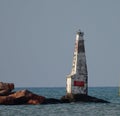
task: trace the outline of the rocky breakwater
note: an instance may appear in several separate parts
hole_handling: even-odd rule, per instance
[[[12,105],[27,104],[41,104],[43,101],[44,103],[45,97],[35,94],[27,90],[22,90],[14,92],[11,91],[14,89],[14,84],[12,83],[6,83],[0,82],[0,104],[3,105]]]
[[[82,94],[68,94],[64,96],[60,99],[64,102],[64,101],[68,102],[66,101],[71,102],[85,102],[90,103],[88,102],[101,103],[111,103],[105,100],[94,97],[88,95]]]
[[[16,91],[15,92],[11,90],[14,90],[14,84],[12,83],[6,83],[0,82],[0,104],[3,105],[20,105],[24,104],[28,105],[33,104],[31,105],[42,104],[55,104],[64,103],[79,102],[92,102],[99,103],[97,102],[102,103],[109,103],[109,102],[104,100],[93,97],[86,95],[76,94],[78,95],[66,95],[64,96],[60,99],[51,98],[47,98],[43,96],[35,94],[28,90],[24,90]]]
[[[14,88],[14,84],[12,83],[6,83],[0,82],[0,96],[2,96],[9,95]]]

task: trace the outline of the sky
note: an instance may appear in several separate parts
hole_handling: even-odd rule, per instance
[[[88,71],[88,87],[105,86],[120,86],[120,0],[0,0],[0,81],[5,82],[9,82],[14,83],[16,87],[66,87],[66,75],[70,74],[72,68],[72,64],[74,47],[76,33],[80,28],[84,33],[86,55]]]

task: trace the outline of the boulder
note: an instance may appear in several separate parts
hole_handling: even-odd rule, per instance
[[[46,99],[44,98],[46,97],[40,96],[31,92],[27,90],[20,90],[22,91],[18,91],[8,96],[15,98],[14,99],[14,104],[40,104]]]
[[[20,90],[22,91],[18,91],[10,94],[6,96],[0,96],[0,104],[5,105],[14,105],[29,104],[34,104],[32,105],[38,104],[42,104],[44,102],[45,98],[45,97],[35,94],[27,90]]]
[[[105,100],[94,97],[88,95],[82,94],[68,94],[64,96],[61,98],[61,101],[66,102],[88,102],[101,103],[111,103]]]
[[[46,98],[42,104],[58,104],[63,102],[59,99],[51,98]]]
[[[0,82],[0,96],[9,95],[12,90],[14,89],[14,84],[12,83],[6,83]]]
[[[14,98],[9,96],[0,96],[0,104],[3,105],[14,105]]]

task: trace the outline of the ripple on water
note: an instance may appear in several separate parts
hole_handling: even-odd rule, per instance
[[[106,104],[102,103],[73,103],[59,104],[41,105],[19,105],[7,106],[1,105],[0,108],[0,116],[120,116],[120,97],[118,97],[117,92],[118,88],[90,88],[89,90],[89,94],[92,96],[96,96],[96,97],[104,99],[113,102],[111,103]],[[58,98],[63,95],[65,94],[65,88],[30,88],[33,92],[38,93],[38,94],[53,97]]]

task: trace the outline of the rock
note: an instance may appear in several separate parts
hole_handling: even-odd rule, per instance
[[[14,84],[12,83],[6,83],[0,82],[0,96],[9,95],[12,90],[14,89]]]
[[[53,98],[46,98],[42,104],[56,104],[63,103],[61,100]]]
[[[61,101],[66,102],[89,102],[102,103],[111,103],[105,100],[94,97],[88,95],[80,94],[73,94],[75,95],[71,94],[70,94],[63,96],[61,99]]]
[[[5,105],[14,105],[27,104],[31,104],[35,105],[36,104],[40,104],[44,102],[45,98],[46,97],[40,96],[31,92],[27,90],[20,90],[22,91],[18,91],[10,94],[6,96],[0,96],[0,104]]]
[[[42,104],[40,103],[44,102],[45,98],[46,97],[40,96],[31,92],[27,90],[20,90],[22,91],[18,91],[13,94],[9,95],[9,96],[14,98],[14,104]]]
[[[9,96],[0,96],[0,104],[3,105],[14,105],[14,98]]]

